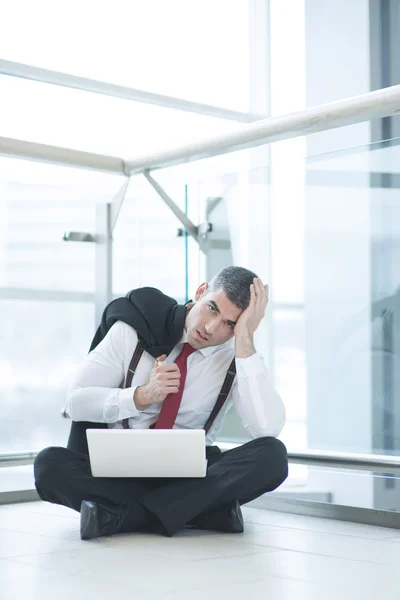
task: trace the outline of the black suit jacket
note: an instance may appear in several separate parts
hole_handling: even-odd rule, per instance
[[[105,336],[115,322],[122,321],[130,325],[137,331],[140,347],[155,358],[163,354],[169,354],[182,337],[186,314],[186,306],[178,304],[176,300],[164,294],[160,290],[148,287],[132,290],[123,298],[116,299],[107,305],[103,313],[100,325],[92,341],[89,351],[93,350]]]

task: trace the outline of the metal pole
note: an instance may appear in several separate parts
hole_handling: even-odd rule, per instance
[[[125,169],[123,159],[119,158],[87,152],[32,142],[10,138],[0,137],[0,155],[12,158],[31,160],[66,166],[77,167],[105,172],[109,172],[121,174],[125,174]]]
[[[98,94],[121,98],[138,102],[159,106],[170,109],[183,111],[215,118],[247,123],[263,118],[264,115],[231,110],[220,107],[196,102],[137,89],[73,75],[15,62],[0,59],[0,74],[51,84]]]
[[[321,105],[286,115],[268,118],[246,125],[238,125],[233,131],[173,147],[166,150],[137,157],[126,162],[127,171],[133,174],[141,173],[146,169],[153,169],[164,168],[202,159],[208,158],[265,144],[328,130],[381,117],[400,114],[400,84],[388,88]]]
[[[105,307],[112,299],[112,220],[111,216],[112,210],[112,203],[100,204],[96,206],[96,223],[95,268],[95,327],[97,328],[101,321],[101,317]]]
[[[318,467],[325,467],[339,469],[358,470],[400,474],[400,456],[373,455],[363,454],[350,454],[334,452],[323,452],[310,450],[302,452],[288,452],[288,459],[290,464],[300,464]],[[30,452],[6,453],[0,453],[0,467],[12,466],[24,464],[32,464],[38,452],[39,451],[28,451]],[[224,451],[240,446],[240,444],[234,443],[230,443],[218,442],[218,446]]]

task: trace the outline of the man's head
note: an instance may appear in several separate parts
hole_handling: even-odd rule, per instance
[[[230,266],[221,270],[209,283],[205,282],[200,285],[195,294],[195,302],[186,317],[185,327],[188,337],[188,343],[197,349],[222,344],[234,336],[234,326],[242,313],[248,306],[250,301],[250,286],[257,275],[243,267]]]

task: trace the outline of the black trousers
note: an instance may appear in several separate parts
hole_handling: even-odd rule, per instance
[[[172,535],[201,513],[218,508],[237,499],[241,504],[245,504],[265,493],[276,489],[287,477],[288,469],[286,448],[283,443],[273,437],[263,437],[251,441],[241,446],[223,453],[216,445],[207,447],[206,452],[208,463],[206,478],[155,479],[149,478],[96,478],[91,475],[89,458],[87,453],[61,447],[50,447],[41,451],[36,458],[34,465],[35,483],[38,493],[42,500],[66,506],[80,512],[81,501],[88,500],[108,504],[129,506],[137,502],[151,513],[161,524],[167,535]]]

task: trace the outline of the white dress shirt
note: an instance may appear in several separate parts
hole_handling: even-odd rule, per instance
[[[67,394],[67,412],[74,421],[104,422],[111,428],[122,428],[122,419],[129,418],[129,428],[147,428],[156,420],[163,404],[152,404],[140,412],[133,402],[135,387],[145,385],[149,380],[151,371],[156,361],[146,351],[142,354],[130,388],[122,389],[131,359],[138,340],[136,331],[128,324],[118,320],[111,328],[103,340],[86,358]],[[278,436],[285,422],[285,408],[279,395],[270,382],[268,371],[260,354],[256,353],[248,358],[236,358],[237,375],[228,398],[206,437],[207,446],[212,444],[221,429],[226,412],[234,405],[245,428],[251,437]],[[229,366],[234,356],[233,339],[224,344],[197,350],[187,359],[187,375],[181,403],[174,427],[178,429],[203,429],[216,402]],[[186,332],[166,359],[167,364],[174,362],[179,355],[186,340]]]

